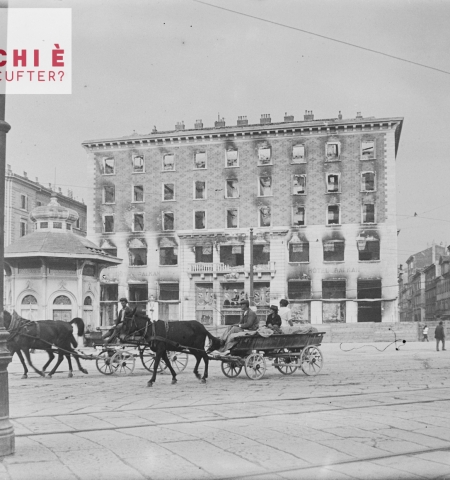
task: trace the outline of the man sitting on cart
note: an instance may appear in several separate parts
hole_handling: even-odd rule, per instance
[[[105,333],[101,338],[105,340],[105,344],[112,343],[119,335],[124,324],[125,318],[131,318],[133,311],[129,305],[128,307],[128,300],[125,298],[120,298],[120,302],[122,306],[122,308],[119,312],[117,319],[115,321],[115,325]]]
[[[249,308],[249,301],[244,299],[240,300],[240,306],[242,311],[240,323],[235,325],[230,326],[221,336],[221,345],[224,351],[228,350],[233,339],[230,337],[234,334],[239,333],[245,331],[254,331],[258,330],[259,326],[259,322],[257,316],[255,312]]]

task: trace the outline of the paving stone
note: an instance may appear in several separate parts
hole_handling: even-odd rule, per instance
[[[407,480],[421,477],[412,476],[410,472],[402,472],[393,468],[371,462],[357,462],[341,465],[334,465],[328,468],[332,471],[343,473],[357,479],[372,480],[393,480],[402,479]]]
[[[77,476],[65,465],[58,461],[43,461],[41,462],[34,462],[18,464],[12,464],[8,466],[8,472],[10,480],[77,480]]]
[[[376,459],[371,462],[379,465],[388,466],[394,469],[405,472],[413,478],[417,476],[420,478],[431,478],[433,479],[446,474],[450,473],[448,466],[438,463],[430,461],[427,461],[423,458],[419,458],[416,454],[415,456],[409,455],[390,457],[383,459]]]
[[[15,454],[8,456],[2,458],[3,464],[7,466],[11,464],[24,463],[32,463],[42,461],[47,461],[49,462],[57,460],[56,454],[33,439],[22,437],[16,437],[15,444]]]

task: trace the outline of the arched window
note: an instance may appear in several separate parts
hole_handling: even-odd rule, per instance
[[[67,296],[63,295],[59,295],[61,296],[56,297],[53,303],[55,305],[71,305],[71,301],[70,300]]]
[[[90,296],[86,296],[84,300],[84,305],[87,306],[92,306],[92,298]]]
[[[37,299],[32,295],[26,295],[23,299],[21,303],[23,304],[21,305],[33,305],[37,304]]]

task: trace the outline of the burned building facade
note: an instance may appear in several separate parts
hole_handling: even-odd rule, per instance
[[[397,252],[395,161],[403,118],[341,118],[314,120],[313,112],[307,112],[302,122],[286,115],[283,122],[273,123],[269,115],[263,115],[259,124],[249,125],[246,117],[239,117],[237,125],[227,126],[222,118],[210,129],[197,120],[194,129],[187,130],[183,123],[177,124],[176,130],[85,142],[92,195],[88,202],[88,236],[106,252],[125,260],[121,265],[103,270],[101,281],[101,325],[108,325],[116,314],[118,299],[123,295],[154,318],[178,320],[196,319],[207,325],[235,324],[239,314],[239,301],[250,294],[250,264],[253,263],[254,302],[262,319],[270,305],[288,297],[294,318],[315,324],[334,322],[397,321]],[[253,232],[253,259],[250,263],[250,228]]]

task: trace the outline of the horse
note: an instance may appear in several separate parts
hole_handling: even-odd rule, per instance
[[[78,329],[78,335],[83,336],[85,326],[82,319],[78,317],[69,322],[46,320],[36,322],[27,320],[21,317],[14,312],[13,316],[8,312],[4,310],[4,324],[6,329],[10,332],[10,336],[7,340],[7,346],[12,355],[16,352],[24,368],[24,373],[22,378],[28,378],[28,371],[21,352],[24,353],[28,363],[39,375],[45,377],[45,371],[48,366],[55,357],[52,347],[55,346],[58,354],[58,360],[52,370],[47,375],[50,379],[62,361],[65,356],[69,366],[69,377],[73,377],[73,372],[71,358],[71,354],[73,354],[78,367],[82,373],[87,374],[87,370],[81,366],[78,356],[73,348],[78,346],[77,342],[74,337],[72,324],[76,324]],[[38,370],[32,363],[30,355],[30,349],[44,350],[48,353],[49,359],[42,369]]]
[[[161,359],[165,362],[172,375],[172,385],[177,383],[176,373],[167,355],[167,351],[185,352],[186,350],[196,358],[196,362],[193,374],[204,384],[208,376],[208,366],[209,360],[207,352],[204,348],[206,339],[209,338],[211,344],[207,351],[212,351],[220,348],[220,339],[214,336],[199,322],[194,320],[190,321],[177,321],[167,322],[160,320],[152,323],[150,319],[144,314],[139,312],[134,311],[132,317],[125,319],[124,331],[125,335],[136,334],[140,334],[144,337],[145,341],[155,353],[155,357],[153,373],[151,378],[146,385],[151,388],[156,380],[159,364]],[[203,359],[205,366],[203,377],[199,374],[198,369],[200,362]]]

